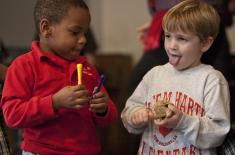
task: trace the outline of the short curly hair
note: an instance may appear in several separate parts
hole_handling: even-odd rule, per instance
[[[55,23],[59,23],[62,19],[68,12],[68,10],[72,7],[80,7],[89,11],[89,9],[86,3],[82,0],[37,0],[36,4],[34,8],[34,20],[36,28],[36,32],[38,35],[40,21],[44,18],[48,19],[50,22]]]

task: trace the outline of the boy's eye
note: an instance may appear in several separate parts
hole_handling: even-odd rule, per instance
[[[165,38],[170,38],[170,35],[169,34],[165,34]]]
[[[73,35],[78,35],[82,32],[79,30],[70,30],[70,33]]]
[[[72,31],[73,35],[79,35],[80,33],[80,31],[73,31],[73,33]]]
[[[179,37],[178,40],[183,41],[187,41],[187,39],[183,37]]]

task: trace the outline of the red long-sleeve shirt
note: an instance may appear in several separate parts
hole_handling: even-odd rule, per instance
[[[77,85],[77,75],[76,66],[79,62],[83,64],[83,70],[82,75],[83,79],[83,83],[89,91],[91,94],[94,88],[97,84],[98,86],[99,76],[94,68],[87,63],[84,57],[82,57],[75,61],[68,61],[54,55],[44,52],[39,49],[38,42],[32,42],[32,50],[16,58],[9,68],[4,86],[2,101],[2,107],[5,119],[8,125],[13,128],[23,128],[23,141],[21,147],[24,150],[37,153],[41,155],[78,155],[90,155],[97,154],[100,150],[100,143],[97,135],[96,128],[97,125],[104,126],[114,122],[117,118],[117,111],[112,101],[109,99],[108,106],[108,113],[103,117],[98,116],[88,110],[88,103],[83,109],[71,109],[61,108],[55,114],[52,104],[52,100],[51,96],[62,88],[68,85]],[[106,92],[104,87],[102,87],[102,91]]]

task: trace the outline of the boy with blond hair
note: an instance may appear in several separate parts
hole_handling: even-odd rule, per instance
[[[157,154],[184,154],[209,155],[216,154],[216,149],[223,141],[230,128],[230,116],[229,111],[230,97],[227,82],[222,74],[211,66],[207,65],[201,63],[201,57],[211,46],[218,33],[220,19],[218,14],[214,8],[208,4],[199,0],[185,0],[172,8],[164,15],[162,24],[164,32],[165,38],[164,46],[169,59],[169,62],[164,65],[155,67],[148,72],[143,78],[134,92],[127,101],[121,115],[124,125],[130,133],[143,134],[138,153],[142,155]],[[162,100],[172,103],[167,106],[167,113],[171,114],[168,118],[151,120],[153,119],[151,109],[155,106],[154,103]]]

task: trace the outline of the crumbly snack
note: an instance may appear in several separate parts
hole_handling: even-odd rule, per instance
[[[163,119],[168,118],[172,116],[172,115],[173,114],[168,112],[167,114],[168,105],[172,103],[165,101],[157,101],[154,106],[154,108],[149,111],[152,112],[152,119]]]

